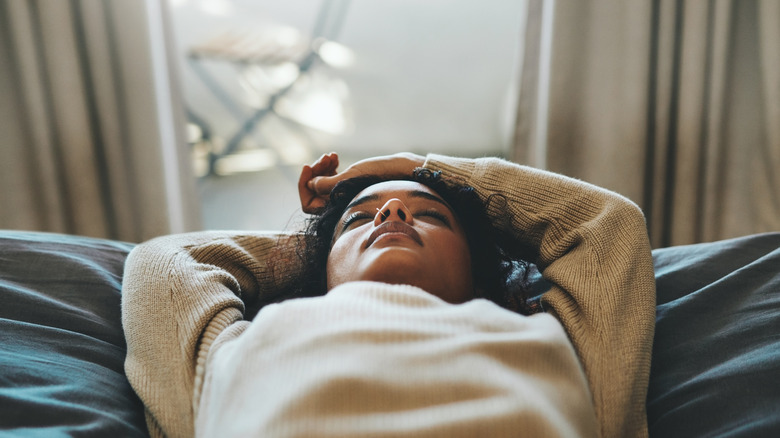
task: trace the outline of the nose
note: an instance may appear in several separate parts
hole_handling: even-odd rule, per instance
[[[376,226],[386,221],[391,220],[401,221],[410,224],[414,221],[411,213],[400,199],[394,198],[389,200],[386,204],[378,210],[374,220],[374,225]]]

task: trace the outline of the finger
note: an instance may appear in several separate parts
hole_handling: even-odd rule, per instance
[[[299,178],[298,183],[298,187],[306,186],[307,183],[311,180],[313,176],[313,172],[311,166],[307,165],[303,165]]]
[[[312,177],[307,183],[307,188],[314,193],[319,193],[321,192],[317,190],[323,190],[324,193],[324,189],[318,189],[319,186],[324,187],[320,181],[326,177]]]
[[[329,154],[331,159],[332,167],[330,175],[334,175],[338,172],[336,172],[339,165],[339,158],[337,153],[333,152]]]
[[[338,169],[339,163],[338,156],[334,153],[329,155],[328,167],[322,170],[319,176],[333,176],[338,173]]]
[[[304,164],[299,178],[298,185],[299,196],[302,208],[305,212],[314,197],[316,197],[316,193],[308,188],[308,183],[312,180],[313,174],[312,167]]]
[[[331,176],[318,176],[313,178],[308,182],[307,187],[317,196],[324,196],[329,195],[332,190],[338,182],[348,178],[344,173],[339,174],[335,174]]]
[[[334,167],[334,162],[333,157],[329,154],[323,154],[312,166],[313,175],[316,176],[327,175],[335,170],[335,166],[339,163],[336,162]]]
[[[318,194],[326,194],[330,192],[328,185],[324,180],[330,177],[323,176],[315,177],[310,180],[307,185],[308,189],[312,191],[313,193]]]

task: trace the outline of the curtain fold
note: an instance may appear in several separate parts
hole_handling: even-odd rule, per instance
[[[593,0],[586,2],[571,0],[530,0],[522,73],[530,77],[521,83],[513,160],[542,166],[618,191],[638,203],[645,211],[653,245],[657,247],[714,240],[780,229],[780,180],[775,169],[780,168],[779,100],[780,5],[772,0],[731,0],[695,1],[674,0],[636,1]],[[535,33],[530,19],[543,23]]]
[[[3,0],[0,4],[0,101],[2,136],[0,228],[41,230],[141,242],[157,235],[198,229],[199,215],[184,136],[180,104],[172,58],[166,55],[170,48],[166,11],[156,0],[129,2],[117,0],[76,0],[52,2],[37,0]]]
[[[758,184],[759,188],[764,187],[774,188],[774,196],[768,197],[766,204],[762,203],[758,206],[759,210],[759,220],[765,229],[780,228],[778,224],[780,209],[780,166],[780,47],[780,2],[773,0],[760,0],[758,7],[758,43],[760,47],[760,65],[763,108],[763,120],[766,137],[765,141],[766,147],[760,149],[762,154],[759,160],[763,165],[764,169],[760,176],[761,180]]]

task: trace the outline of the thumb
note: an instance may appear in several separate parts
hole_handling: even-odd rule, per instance
[[[335,185],[335,178],[331,177],[323,176],[318,176],[320,177],[315,177],[308,181],[307,185],[310,190],[318,195],[325,195],[329,194],[332,189]]]

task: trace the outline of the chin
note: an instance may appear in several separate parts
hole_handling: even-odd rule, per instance
[[[442,269],[434,263],[417,248],[400,246],[376,248],[363,254],[356,265],[352,265],[339,272],[332,272],[333,276],[329,275],[329,288],[345,283],[355,281],[372,281],[398,285],[402,284],[417,287],[449,303],[462,303],[472,298],[473,294],[466,292],[471,288],[467,279],[453,283],[450,278],[440,278],[443,274]]]
[[[404,284],[424,288],[423,284],[425,277],[417,271],[419,269],[419,265],[392,264],[384,267],[380,270],[375,272],[368,272],[360,279],[368,281],[375,281],[392,284]]]

